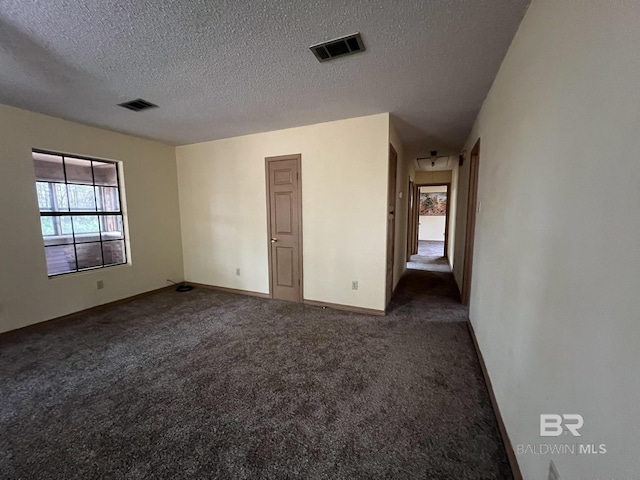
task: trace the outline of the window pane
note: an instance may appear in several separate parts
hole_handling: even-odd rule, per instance
[[[65,164],[67,183],[93,184],[92,161],[87,160],[65,157],[64,163]]]
[[[73,231],[72,220],[70,216],[66,216],[62,217],[55,217],[59,223],[59,227],[58,234],[69,236],[73,237]]]
[[[62,157],[58,155],[53,155],[34,152],[33,151],[32,156],[34,163],[35,176],[37,181],[46,181],[44,182],[53,181],[64,182],[65,178],[64,173]]]
[[[94,242],[100,240],[100,229],[98,216],[73,216],[73,230],[76,243],[87,242]]]
[[[55,212],[68,211],[67,185],[59,183],[53,183],[37,182],[37,189],[40,211]]]
[[[120,240],[116,241],[109,241],[103,242],[104,265],[110,265],[126,263],[125,245],[123,241]]]
[[[111,212],[120,212],[119,193],[117,188],[109,187],[105,187],[97,186],[96,189],[96,196],[98,207],[98,211]]]
[[[71,217],[41,217],[41,224],[45,246],[49,246],[67,244],[73,244],[73,236],[71,228]]]
[[[54,217],[41,217],[41,228],[43,236],[43,237],[55,235],[56,231],[54,223]]]
[[[121,215],[109,215],[100,217],[101,223],[101,236],[102,240],[111,240],[124,239],[123,220]]]
[[[58,246],[45,247],[46,258],[48,274],[49,276],[76,271],[76,266],[75,251],[73,245]]]
[[[94,161],[93,164],[94,176],[95,184],[105,186],[111,186],[118,187],[117,178],[117,169],[116,164],[112,163]]]
[[[69,206],[67,190],[67,186],[64,184],[51,184],[53,194],[53,198],[54,206],[53,211],[61,212],[62,211],[66,212],[69,211]]]
[[[76,248],[78,260],[78,269],[83,269],[95,267],[103,265],[102,260],[101,244],[99,243],[87,243],[77,244]]]
[[[51,191],[49,185],[51,184],[44,182],[36,182],[36,185],[38,201],[40,211],[51,211],[53,208]]]
[[[95,200],[94,187],[85,185],[67,185],[69,204],[71,211],[96,211],[96,204]]]

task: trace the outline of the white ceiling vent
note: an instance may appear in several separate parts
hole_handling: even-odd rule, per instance
[[[147,101],[142,99],[138,99],[119,104],[117,105],[122,107],[136,112],[153,108],[157,108],[158,106]]]
[[[359,32],[351,35],[346,36],[325,42],[320,43],[309,47],[316,57],[321,62],[325,62],[336,58],[354,54],[355,53],[362,52],[366,50]]]

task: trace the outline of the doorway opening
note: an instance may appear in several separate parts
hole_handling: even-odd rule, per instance
[[[449,272],[448,255],[449,202],[450,183],[440,184],[417,185],[414,192],[413,213],[415,227],[410,230],[414,247],[407,263],[407,269],[434,271]]]

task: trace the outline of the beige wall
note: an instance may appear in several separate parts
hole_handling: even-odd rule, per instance
[[[265,157],[301,153],[302,173],[304,299],[380,310],[384,310],[385,286],[386,204],[389,139],[389,114],[376,115],[178,147],[177,152],[185,275],[189,281],[250,291],[267,293],[269,289],[265,172]],[[353,280],[360,282],[356,292],[350,287]],[[238,267],[242,275],[235,275]]]
[[[640,323],[638,319],[638,277],[640,270],[640,223],[638,219],[640,163],[637,159],[640,103],[638,47],[640,40],[640,2],[584,2],[540,0],[533,1],[503,63],[465,147],[469,151],[480,136],[479,209],[470,315],[513,446],[520,444],[606,444],[606,455],[518,455],[525,479],[546,478],[551,457],[563,478],[587,480],[636,478],[640,469],[637,451],[640,440],[636,408],[640,401]],[[576,413],[584,416],[583,436],[539,437],[539,415],[543,413]],[[464,205],[469,165],[467,160],[461,172],[460,206]],[[459,209],[458,226],[463,225],[467,209]],[[458,251],[465,233],[458,228]],[[456,255],[456,269],[462,263]]]
[[[84,126],[54,118],[0,105],[0,162],[2,170],[0,177],[0,207],[2,228],[0,240],[0,331],[10,330],[165,286],[167,277],[180,282],[183,276],[175,156],[173,147],[112,132]],[[131,264],[52,278],[48,278],[36,195],[34,169],[31,154],[32,148],[36,148],[120,161],[123,169],[129,232]],[[104,280],[104,289],[97,291],[96,280]]]
[[[408,187],[410,174],[409,169],[410,160],[407,155],[405,148],[393,124],[393,118],[391,118],[389,126],[390,128],[390,142],[394,147],[398,155],[398,164],[396,188],[397,194],[396,215],[395,220],[396,230],[395,234],[394,261],[394,289],[398,283],[402,275],[406,269],[406,254],[408,227]]]
[[[451,170],[446,170],[442,171],[416,171],[415,174],[416,182],[418,185],[423,184],[447,183],[451,182],[452,175]]]

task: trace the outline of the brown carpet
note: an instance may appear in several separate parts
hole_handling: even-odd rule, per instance
[[[399,479],[511,479],[489,398],[466,324],[466,310],[457,301],[451,274],[412,271],[404,277],[387,317],[373,317],[200,289],[188,293],[162,292],[90,315],[43,324],[0,336],[0,479]]]

